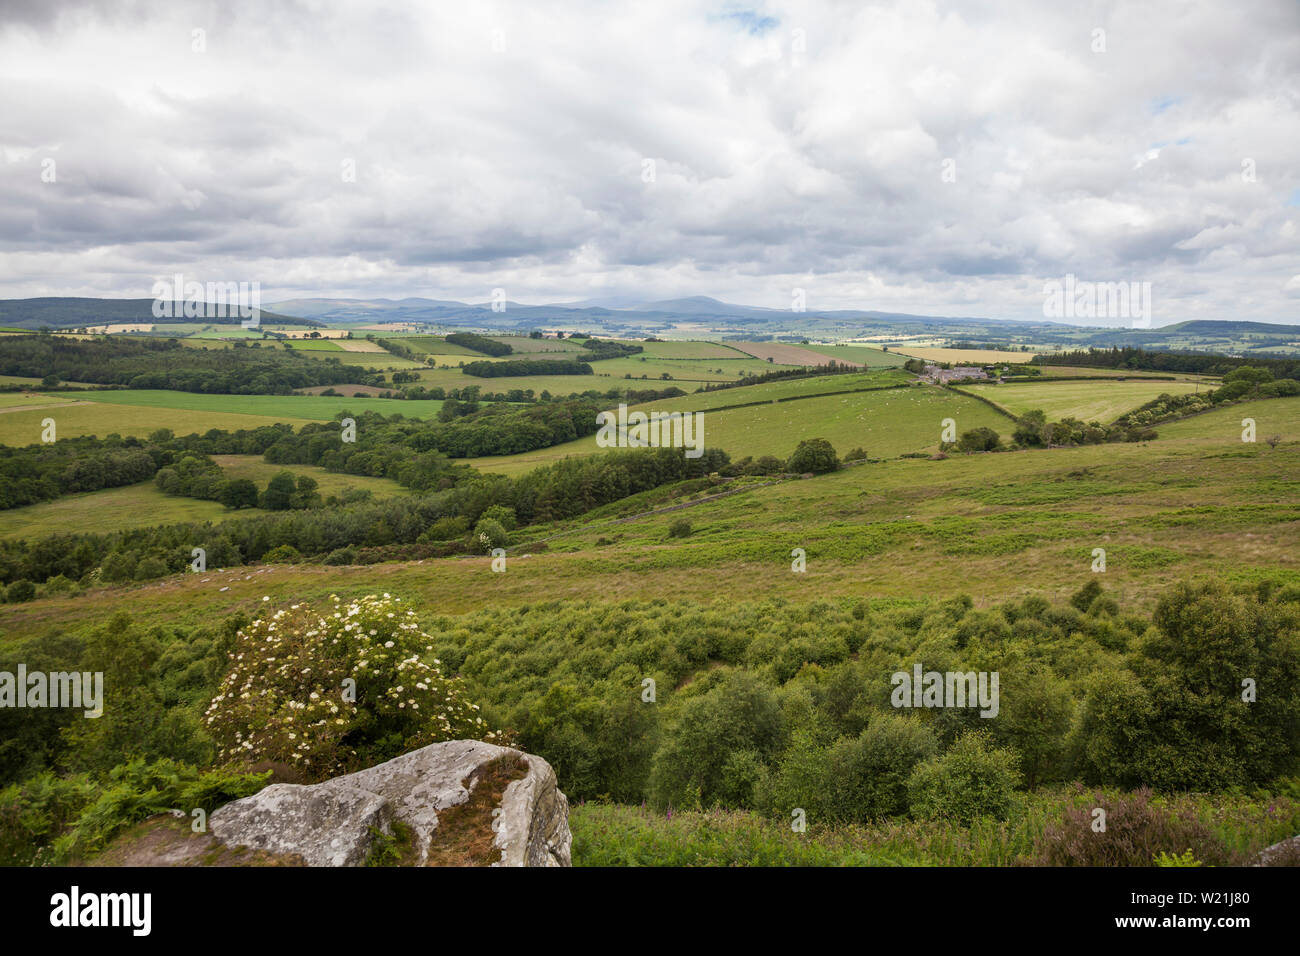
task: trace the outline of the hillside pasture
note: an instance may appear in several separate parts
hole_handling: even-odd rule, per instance
[[[929,387],[917,387],[849,393],[705,412],[703,422],[704,446],[726,450],[733,459],[771,455],[783,460],[789,457],[801,439],[826,438],[841,454],[860,446],[872,457],[887,458],[911,452],[937,451],[943,419],[953,417],[960,432],[983,426],[1008,434],[1010,421],[981,402],[953,392]],[[601,451],[594,436],[521,455],[470,459],[470,463],[483,470],[512,476],[570,455],[596,454]],[[643,410],[689,410],[682,399],[637,406]],[[737,402],[750,389],[729,390]]]
[[[1099,380],[1095,381],[1068,381],[969,386],[971,393],[985,397],[1018,416],[1034,409],[1041,409],[1050,421],[1073,417],[1085,422],[1096,421],[1107,424],[1125,413],[1166,393],[1174,395],[1195,391],[1198,383],[1178,381],[1128,381]]]
[[[722,606],[734,601],[736,581],[745,581],[746,593],[798,602],[845,599],[884,605],[922,595],[939,600],[966,594],[981,608],[1035,594],[1060,602],[1091,580],[1092,548],[1105,547],[1109,558],[1103,586],[1125,609],[1148,610],[1173,575],[1248,582],[1268,575],[1300,586],[1300,410],[1300,397],[1245,403],[1160,427],[1161,438],[1154,442],[956,456],[943,461],[893,460],[856,466],[810,480],[788,480],[670,513],[613,526],[628,505],[616,503],[590,515],[545,529],[549,550],[521,558],[537,535],[522,535],[508,574],[491,574],[488,559],[453,558],[348,567],[307,566],[233,569],[204,583],[195,575],[177,575],[156,583],[98,590],[92,598],[56,596],[5,608],[5,630],[10,639],[45,632],[55,620],[64,629],[90,624],[119,609],[129,610],[140,624],[176,626],[261,608],[264,594],[275,603],[328,601],[330,595],[388,591],[419,598],[429,610],[449,614],[534,604],[543,592],[549,600],[656,600],[669,593],[677,600]],[[1240,442],[1243,416],[1287,437],[1277,448]],[[669,546],[667,525],[685,516],[694,526],[690,538]],[[807,573],[791,574],[790,551],[797,546],[807,550]]]

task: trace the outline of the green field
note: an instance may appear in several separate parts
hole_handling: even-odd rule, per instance
[[[649,380],[661,380],[665,372],[675,380],[698,383],[702,382],[733,381],[748,376],[791,368],[792,366],[779,365],[748,357],[705,360],[633,356],[593,362],[592,366],[597,375],[619,378],[629,375],[638,380],[644,375]]]
[[[43,418],[55,418],[57,438],[67,438],[91,435],[102,437],[112,434],[143,437],[160,428],[168,428],[180,435],[204,432],[213,428],[226,430],[255,429],[279,420],[296,427],[309,423],[310,419],[260,416],[216,411],[201,411],[83,401],[59,406],[55,411],[48,408],[20,411],[0,412],[0,445],[21,446],[41,442]]]
[[[149,334],[137,334],[141,337],[150,338],[162,337],[193,338],[214,340],[257,339],[262,337],[261,329],[244,329],[241,324],[208,323],[198,322],[177,322],[173,323],[155,323],[154,332]]]
[[[297,339],[295,340],[287,340],[283,343],[285,347],[297,351],[323,351],[340,353],[345,351],[341,345],[334,341],[326,339]]]
[[[179,436],[216,428],[229,430],[250,429],[276,423],[287,423],[297,427],[311,422],[332,420],[343,411],[355,415],[367,410],[386,415],[400,414],[412,418],[430,419],[437,415],[442,401],[314,396],[217,395],[159,390],[107,390],[103,391],[30,395],[0,394],[0,443],[17,446],[40,442],[43,419],[54,417],[58,438],[112,434],[143,437],[160,428],[169,428]]]
[[[591,390],[604,391],[616,387],[648,388],[653,387],[667,387],[668,383],[662,385],[634,384],[612,376],[550,375],[516,376],[493,378],[482,378],[466,375],[457,368],[426,368],[418,373],[420,383],[426,387],[463,388],[470,386],[478,386],[481,392],[503,393],[513,389],[532,390],[538,395],[543,391],[549,391],[553,396],[562,397]]]
[[[654,342],[632,341],[628,343],[642,346],[645,355],[655,358],[698,360],[721,359],[748,359],[746,354],[725,344],[706,341],[692,341],[678,340]]]
[[[40,386],[41,379],[29,377],[0,375],[0,385],[9,385]],[[99,387],[92,383],[85,383],[69,382],[61,384],[91,388]]]
[[[790,398],[869,389],[909,383],[915,379],[910,373],[893,369],[875,369],[877,370],[776,380],[752,386],[741,386],[704,392],[694,392],[686,396],[647,403],[641,408],[668,411],[704,410],[761,401],[770,402]]]
[[[1149,371],[1137,371],[1129,369],[1098,368],[1077,366],[1058,366],[1049,365],[1040,367],[1042,378],[1074,377],[1101,378],[1127,378],[1131,379],[1135,376],[1162,378],[1184,381],[1205,381],[1218,382],[1218,377],[1187,373],[1180,373]]]
[[[916,387],[832,395],[704,413],[704,445],[725,450],[734,457],[773,455],[784,461],[803,438],[826,438],[842,454],[857,446],[866,450],[871,457],[888,458],[911,452],[937,451],[944,418],[954,418],[959,432],[985,426],[1009,434],[1011,421],[986,405],[957,393],[930,387]],[[595,435],[522,455],[472,459],[469,463],[489,472],[513,475],[567,456],[598,453]],[[644,409],[689,411],[691,405],[684,399],[649,403]],[[756,399],[755,392],[769,385],[713,393],[730,396],[736,401]]]
[[[263,417],[273,421],[302,420],[329,421],[342,412],[373,411],[383,415],[401,414],[407,417],[425,419],[435,417],[443,403],[438,400],[413,400],[302,395],[275,396],[263,395],[216,395],[160,390],[116,390],[77,394],[87,401],[106,404],[194,411],[230,413]],[[343,392],[344,386],[335,388]]]
[[[55,500],[13,509],[0,510],[0,538],[22,538],[51,534],[84,532],[89,529],[103,533],[129,529],[138,526],[200,521],[220,521],[230,517],[265,513],[258,509],[228,510],[217,502],[163,494],[150,480],[138,484],[62,497]],[[407,493],[405,489],[390,479],[332,473],[318,467],[302,465],[272,465],[255,456],[212,456],[229,478],[249,478],[263,488],[272,476],[283,470],[316,478],[321,496],[327,498],[349,488],[369,490],[376,499]]]
[[[1115,688],[1196,686],[1205,664],[1185,651],[1167,661],[1152,655],[1177,640],[1231,653],[1275,654],[1247,625],[1258,619],[1290,654],[1300,577],[1300,397],[1243,403],[1160,427],[1160,438],[1147,442],[868,462],[816,477],[685,482],[613,502],[579,517],[515,531],[505,573],[493,573],[487,555],[337,566],[308,562],[231,567],[61,593],[52,588],[0,612],[0,637],[15,659],[92,638],[120,610],[196,680],[226,663],[210,639],[230,616],[390,592],[410,603],[431,636],[427,653],[459,676],[489,723],[518,732],[522,748],[550,760],[573,802],[574,862],[580,865],[1042,865],[1040,836],[1074,812],[1126,798],[1133,785],[1080,786],[1076,747],[1116,741],[1127,756],[1128,727],[1164,729],[1183,698],[1129,697],[1166,710],[1122,715],[1121,733],[1089,719]],[[888,673],[912,661],[992,670],[1003,677],[1003,719],[988,730],[998,747],[1028,745],[1041,778],[977,767],[975,775],[1009,794],[995,816],[966,821],[917,802],[910,776],[906,809],[843,818],[814,808],[807,833],[792,834],[784,804],[755,790],[725,811],[685,796],[658,810],[657,769],[678,741],[701,739],[697,753],[742,746],[711,733],[715,726],[776,726],[772,770],[816,797],[821,781],[853,783],[868,772],[833,756],[889,716]],[[1294,833],[1300,816],[1294,777],[1285,771],[1248,788],[1160,786],[1150,812],[1199,821],[1195,858],[1216,866],[1245,865],[1257,851]],[[136,513],[188,518],[146,484],[28,509],[14,516],[43,531],[110,527]],[[873,418],[893,433],[921,427],[943,412],[972,427],[966,404],[996,415],[986,405],[942,389],[920,386],[842,396],[876,403]],[[945,728],[942,714],[911,717],[941,755],[916,764],[931,769],[958,751],[973,719]],[[1202,600],[1196,617],[1176,614],[1179,581],[1254,587],[1252,594]],[[835,426],[835,395],[735,411],[814,409],[817,429]],[[1242,443],[1240,421],[1249,417],[1281,444]],[[1159,773],[1170,735],[1144,741],[1135,761],[1151,756]],[[659,683],[655,708],[634,704],[647,673]],[[1177,852],[1184,834],[1149,825],[1161,849]],[[277,469],[253,459],[225,461],[261,479]],[[212,698],[211,677],[182,708],[194,713]],[[1149,865],[1153,852],[1145,842],[1127,855],[1125,865]],[[1090,584],[1103,590],[1086,612],[1073,605]],[[702,762],[677,764],[688,779],[709,779]],[[1236,677],[1226,693],[1211,682],[1211,699],[1234,700]],[[185,653],[191,646],[207,650],[198,668]],[[189,644],[190,627],[208,640]]]
[[[973,386],[970,393],[985,397],[1018,416],[1035,409],[1041,409],[1050,421],[1071,417],[1087,422],[1096,421],[1108,424],[1124,413],[1164,394],[1176,395],[1198,390],[1198,383],[1179,381],[1066,381],[1062,382],[1022,383]]]
[[[60,395],[23,393],[0,393],[0,413],[7,409],[29,407],[50,407],[54,408],[75,401],[75,399],[64,397]]]

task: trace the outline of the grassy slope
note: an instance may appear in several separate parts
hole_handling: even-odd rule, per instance
[[[1183,381],[1219,382],[1218,377],[1187,373],[1179,373],[1143,370],[1133,370],[1057,365],[1041,366],[1043,378],[1072,377],[1113,378],[1131,378],[1135,376],[1154,376]]]
[[[888,457],[937,448],[944,418],[954,417],[961,432],[984,425],[1006,433],[1010,421],[987,406],[965,396],[931,387],[920,387],[836,395],[704,413],[704,444],[726,450],[734,457],[772,455],[785,459],[793,452],[800,439],[826,437],[841,454],[859,445],[873,457]],[[471,460],[476,467],[501,474],[518,474],[530,468],[574,454],[589,454],[599,452],[594,435],[583,439],[521,455]],[[753,401],[765,393],[757,389],[748,388],[712,393],[712,405],[725,401],[715,396],[729,396],[731,402]],[[666,410],[692,410],[692,405],[684,399],[644,406]],[[821,387],[828,391],[855,386],[831,380]]]
[[[1093,421],[1109,423],[1124,413],[1166,393],[1176,395],[1197,390],[1197,383],[1176,381],[1149,381],[1127,382],[1099,380],[1004,384],[972,387],[971,392],[988,398],[1015,414],[1020,415],[1034,409],[1042,409],[1050,422],[1069,416],[1086,422]]]
[[[953,457],[945,461],[903,460],[860,466],[813,479],[789,481],[633,523],[610,526],[594,515],[549,543],[550,550],[524,558],[527,548],[513,550],[506,574],[492,573],[488,559],[456,558],[344,568],[317,566],[240,569],[205,577],[178,576],[141,587],[124,587],[0,608],[0,631],[15,636],[79,627],[122,607],[145,622],[196,623],[239,610],[253,612],[266,594],[276,602],[326,600],[331,593],[355,594],[387,590],[416,601],[430,612],[461,613],[486,607],[530,605],[540,600],[650,600],[661,597],[706,603],[733,601],[739,581],[744,594],[801,601],[856,597],[895,601],[970,593],[981,607],[1034,592],[1063,600],[1089,580],[1093,547],[1107,549],[1106,588],[1126,606],[1146,608],[1174,575],[1241,579],[1269,573],[1300,583],[1300,554],[1293,545],[1300,531],[1300,398],[1250,402],[1163,427],[1157,442]],[[1288,440],[1276,449],[1240,442],[1240,419],[1256,417],[1260,434],[1282,433]],[[686,539],[668,539],[667,526],[682,516],[691,521],[696,532]],[[807,573],[790,572],[790,550],[807,549]]]

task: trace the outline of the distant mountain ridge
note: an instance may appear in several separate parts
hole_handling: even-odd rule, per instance
[[[825,340],[899,336],[932,336],[954,342],[1040,346],[1048,342],[1061,349],[1135,347],[1153,350],[1198,351],[1287,356],[1300,355],[1300,325],[1224,320],[1189,320],[1153,329],[1078,326],[1059,322],[922,315],[869,310],[791,311],[731,304],[705,295],[635,302],[625,298],[595,299],[564,304],[527,305],[507,300],[504,309],[494,311],[492,304],[420,297],[396,299],[304,297],[271,303],[262,313],[263,323],[314,326],[412,323],[443,331],[456,328],[501,332],[521,332],[540,328],[582,331],[614,336],[647,337],[682,326],[708,329],[708,336],[725,339],[772,338],[795,341],[803,333]],[[238,316],[222,319],[154,319],[152,299],[107,299],[80,297],[46,297],[0,301],[0,327],[27,329],[67,329],[114,323],[238,322]]]

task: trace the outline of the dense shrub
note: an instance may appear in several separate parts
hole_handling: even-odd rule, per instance
[[[736,671],[706,694],[685,701],[674,724],[664,732],[663,742],[655,756],[650,785],[652,798],[658,807],[752,806],[756,781],[752,773],[758,763],[769,761],[779,751],[783,735],[783,715],[772,690],[748,672]]]
[[[1151,628],[1141,641],[1127,673],[1096,678],[1086,699],[1080,731],[1085,771],[1091,780],[1171,790],[1210,790],[1261,783],[1292,770],[1300,756],[1300,700],[1292,690],[1300,685],[1300,607],[1230,591],[1219,583],[1177,585],[1159,599]],[[1253,685],[1255,699],[1247,700]]]
[[[30,581],[20,579],[12,583],[5,589],[4,598],[7,603],[20,603],[33,599],[36,594],[36,586]]]
[[[318,779],[348,769],[370,766],[432,742],[464,738],[492,740],[496,736],[465,696],[461,682],[443,676],[439,661],[432,658],[432,638],[422,630],[414,612],[403,608],[398,600],[385,594],[381,598],[371,595],[346,604],[336,598],[323,614],[297,604],[266,615],[238,631],[230,655],[230,667],[206,713],[203,722],[219,745],[219,756],[223,762],[253,764],[266,760],[284,763]]]
[[[796,735],[782,762],[767,800],[776,816],[787,816],[795,808],[803,808],[815,822],[866,822],[907,812],[907,781],[917,764],[937,754],[939,742],[932,731],[917,717],[877,712],[857,737],[842,737],[831,745],[818,746],[806,735]]]
[[[509,542],[508,534],[500,522],[491,518],[483,517],[475,524],[474,537],[481,551],[488,552],[498,548],[505,548]]]
[[[423,541],[445,541],[462,537],[468,533],[470,526],[469,518],[462,516],[440,518],[432,523],[423,533],[418,540]]]
[[[962,433],[956,445],[957,450],[966,453],[970,453],[996,450],[1000,444],[1000,436],[993,429],[982,426]]]
[[[810,473],[819,474],[836,470],[839,466],[839,460],[831,443],[825,439],[815,438],[801,441],[787,463],[788,470],[797,473]]]
[[[985,733],[973,731],[965,733],[946,753],[920,764],[908,779],[909,806],[913,815],[919,818],[950,818],[969,823],[979,818],[1006,819],[1015,789],[1020,780],[1017,755],[1011,750],[994,748]]]
[[[294,547],[286,544],[273,548],[262,556],[262,562],[266,564],[295,564],[302,560],[302,554]]]
[[[573,683],[554,684],[539,700],[517,706],[510,717],[518,731],[519,745],[528,752],[546,755],[570,800],[598,799],[637,802],[643,801],[657,739],[654,708],[635,695],[605,687],[581,693]]]

